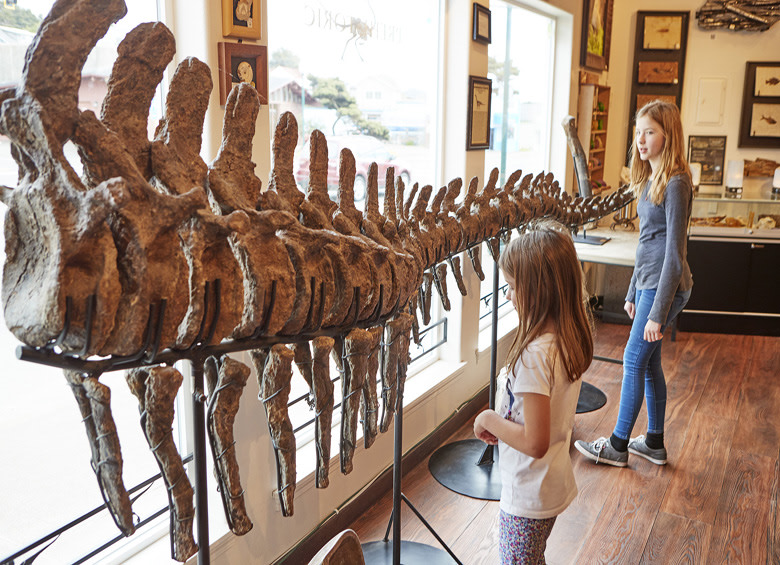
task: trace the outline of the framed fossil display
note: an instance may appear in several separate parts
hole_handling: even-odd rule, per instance
[[[218,42],[220,104],[225,105],[229,93],[235,83],[247,82],[257,90],[261,104],[268,104],[267,53],[266,46],[242,43],[236,43]]]
[[[473,5],[473,19],[472,40],[486,44],[491,44],[491,13],[489,9],[475,2]]]
[[[774,63],[765,64],[757,63],[755,67],[754,94],[757,97],[780,97],[780,63]]]
[[[746,62],[745,80],[738,147],[780,148],[780,62]]]
[[[676,84],[678,80],[678,63],[675,61],[640,61],[638,65],[638,82],[645,84],[651,83],[654,84]]]
[[[612,22],[613,0],[584,0],[583,9],[583,18],[581,44],[581,66],[600,71],[607,69],[609,64],[611,30]]]
[[[632,126],[637,110],[650,101],[659,100],[681,106],[685,68],[690,12],[678,11],[637,11],[633,69],[628,120]],[[633,142],[632,127],[629,127],[626,149],[627,160]]]
[[[490,145],[490,124],[491,114],[492,80],[482,77],[470,76],[469,87],[468,121],[467,134],[467,150],[478,149],[488,149]]]
[[[651,16],[646,16],[644,20],[643,39],[643,49],[651,49],[680,50],[682,43],[683,17],[680,15],[655,15]]]
[[[225,37],[233,37],[255,39],[261,39],[260,16],[260,0],[222,0],[222,35]]]
[[[676,97],[673,95],[644,94],[638,94],[636,98],[636,109],[640,108],[646,104],[654,100],[659,100],[673,104],[676,104]]]
[[[719,185],[723,184],[723,176],[726,146],[726,136],[702,136],[690,135],[688,141],[688,161],[691,163],[697,163],[701,164],[701,176],[699,185]]]

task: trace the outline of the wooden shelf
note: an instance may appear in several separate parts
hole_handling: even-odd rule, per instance
[[[580,84],[580,94],[578,115],[579,135],[588,160],[588,176],[592,186],[592,191],[594,195],[604,190],[604,163],[606,155],[608,124],[610,105],[610,87],[590,82]],[[599,162],[595,166],[594,162]]]

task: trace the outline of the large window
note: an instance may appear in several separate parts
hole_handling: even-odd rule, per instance
[[[78,406],[61,370],[19,361],[13,355],[19,341],[0,322],[0,364],[3,368],[3,393],[0,397],[0,444],[3,454],[0,472],[0,560],[7,558],[103,505],[103,499],[90,464],[91,454]],[[120,371],[100,376],[100,382],[112,389],[111,406],[121,444],[124,461],[123,481],[127,490],[160,472],[142,433],[137,402],[129,390]],[[157,0],[136,0],[128,3],[128,14],[110,29],[105,38],[99,42],[84,66],[78,105],[99,114],[118,44],[131,29],[140,23],[159,19]],[[120,536],[122,543],[138,543],[143,536],[137,534],[127,540],[121,537],[108,512],[103,510],[16,558],[16,564],[52,544],[35,559],[36,565],[55,563],[78,563],[109,542]],[[19,2],[14,9],[0,4],[0,62],[0,88],[14,85],[20,79],[25,52],[41,20],[51,8],[52,0],[41,0],[34,2]],[[132,504],[139,521],[167,507],[168,501],[162,481],[158,481]],[[9,140],[0,134],[0,184],[14,188],[17,183],[17,167],[11,156]],[[154,128],[162,112],[159,93],[151,108],[150,128]],[[65,148],[68,159],[78,172],[82,168],[75,148],[69,143]],[[158,519],[164,524],[159,535],[167,536],[167,512]],[[4,262],[3,244],[0,240],[0,262]],[[143,488],[130,497],[138,497]]]
[[[491,3],[492,25],[492,41],[488,49],[488,75],[492,80],[493,89],[490,149],[485,152],[485,179],[489,177],[490,171],[496,167],[500,170],[499,183],[500,187],[512,172],[518,169],[535,175],[550,168],[550,134],[552,126],[552,94],[555,36],[555,19],[512,3],[495,0]],[[481,286],[480,329],[489,328],[491,323],[493,280],[493,261],[486,245],[482,245],[483,268],[486,277]],[[511,305],[500,292],[499,301],[499,316],[512,312]],[[499,271],[499,288],[505,288],[503,276]]]
[[[414,182],[437,186],[437,121],[439,114],[439,3],[402,0],[390,3],[367,0],[268,0],[269,39],[268,43],[270,119],[273,126],[284,111],[291,111],[296,117],[299,129],[299,142],[296,150],[295,177],[301,190],[308,186],[310,133],[318,128],[327,138],[329,162],[328,183],[332,200],[337,201],[339,152],[344,148],[352,150],[356,161],[355,201],[361,210],[365,203],[368,166],[377,162],[380,203],[385,191],[385,172],[391,165],[407,186],[406,195]],[[437,348],[446,340],[447,319],[443,316],[438,295],[433,290],[432,324],[421,330],[423,343],[411,347],[410,374],[439,358]],[[303,379],[297,376],[293,379],[290,410],[299,446],[313,439],[313,411],[308,401],[308,388]],[[341,403],[341,382],[334,363],[330,374],[335,380],[335,404]],[[337,453],[338,428],[341,411],[337,405],[333,418],[334,434],[333,454]],[[312,470],[305,462],[314,459],[306,455],[300,458],[299,476]]]
[[[299,143],[296,155],[296,179],[303,189],[308,183],[308,137],[317,128],[328,138],[330,164],[328,182],[334,195],[336,191],[339,150],[349,147],[356,157],[357,177],[355,191],[359,207],[365,197],[366,172],[371,161],[378,163],[380,193],[384,192],[384,170],[391,165],[407,184],[418,182],[422,185],[436,183],[436,128],[438,111],[439,3],[404,0],[393,2],[376,2],[369,0],[268,0],[269,38],[269,94],[272,125],[284,111],[294,112],[299,125]]]

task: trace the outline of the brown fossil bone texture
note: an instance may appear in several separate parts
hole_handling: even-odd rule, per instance
[[[291,349],[282,344],[272,346],[267,355],[252,356],[258,376],[262,375],[260,386],[260,399],[265,408],[276,460],[278,473],[278,492],[283,515],[292,516],[294,511],[293,498],[296,482],[296,442],[287,407],[289,397],[294,355]]]
[[[326,488],[329,483],[329,471],[331,444],[331,425],[334,406],[334,386],[330,376],[330,370],[329,359],[334,346],[334,339],[326,336],[318,336],[312,342],[312,387],[315,403],[315,444],[317,455],[315,483],[317,488]]]
[[[233,431],[233,426],[239,407],[240,398],[251,371],[249,367],[230,357],[224,356],[218,360],[212,357],[218,377],[215,383],[210,387],[209,400],[207,408],[207,431],[215,463],[215,470],[220,486],[220,491],[229,527],[235,535],[244,535],[252,529],[253,525],[247,514],[244,499],[244,492],[241,485]]]
[[[368,331],[356,328],[345,337],[343,350],[345,371],[342,403],[344,407],[341,425],[340,457],[342,473],[347,474],[351,472],[353,468],[352,461],[357,440],[358,417],[367,373],[373,338]]]
[[[111,390],[98,381],[98,374],[82,374],[76,371],[65,370],[64,373],[76,400],[85,425],[92,456],[92,465],[114,521],[125,536],[133,534],[135,530],[130,499],[122,480],[123,461],[118,437],[110,406]]]
[[[174,367],[155,366],[148,369],[136,369],[127,373],[126,380],[132,392],[138,400],[144,434],[159,466],[169,494],[172,519],[173,558],[182,563],[199,550],[193,535],[194,514],[194,490],[188,478],[180,455],[173,440],[172,430],[175,398],[184,378]]]

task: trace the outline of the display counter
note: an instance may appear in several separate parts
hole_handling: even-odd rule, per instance
[[[679,328],[683,330],[741,334],[780,335],[780,200],[772,198],[730,198],[719,195],[700,194],[694,199],[688,246],[688,259],[694,280],[694,291],[689,302],[680,317]]]

